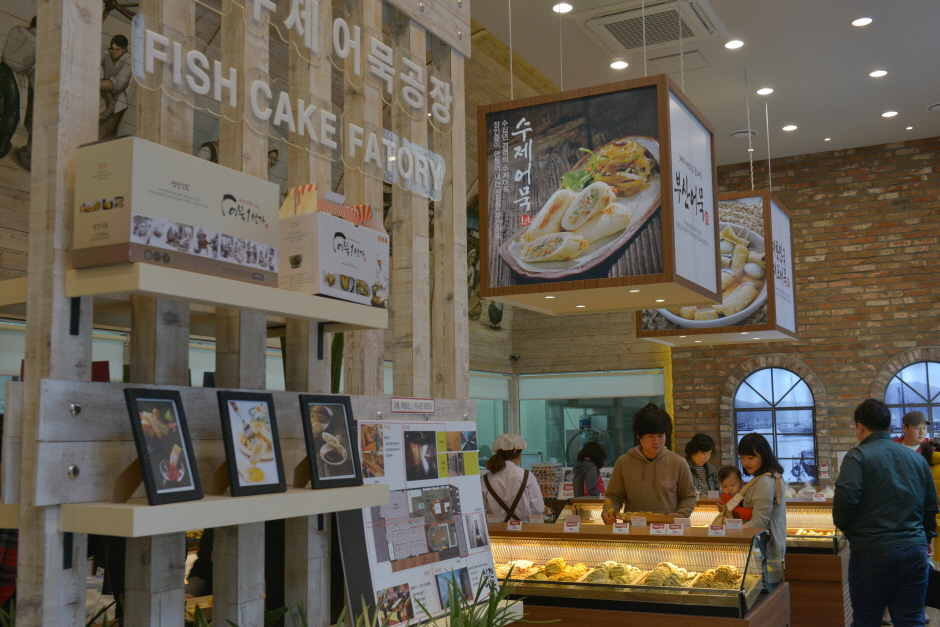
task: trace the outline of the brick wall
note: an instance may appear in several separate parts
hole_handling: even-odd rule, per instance
[[[749,360],[762,357],[765,364],[776,355],[793,356],[818,378],[825,391],[828,419],[816,427],[821,461],[855,445],[852,413],[856,404],[878,391],[879,372],[891,364],[929,353],[921,348],[940,345],[940,150],[940,137],[785,158],[772,161],[774,192],[793,214],[793,239],[800,341],[677,349],[673,350],[673,382],[678,446],[695,432],[722,433],[724,462],[731,462],[731,411],[722,411],[722,394],[737,368]],[[750,190],[748,164],[719,167],[719,192]],[[757,187],[767,187],[766,164],[754,164]]]

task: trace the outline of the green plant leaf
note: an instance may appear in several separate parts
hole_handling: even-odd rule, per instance
[[[590,182],[592,177],[591,173],[585,170],[577,170],[563,174],[561,178],[562,185],[565,189],[569,189],[576,192],[582,191]]]
[[[102,617],[104,614],[104,620],[102,621],[105,627],[107,627],[107,617],[106,612],[112,607],[116,605],[117,601],[112,601],[110,604],[100,609],[96,614],[86,621],[86,627],[91,627],[96,623],[98,618]]]

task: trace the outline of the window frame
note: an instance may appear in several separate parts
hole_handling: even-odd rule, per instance
[[[731,408],[734,436],[733,442],[734,450],[734,457],[737,457],[737,444],[740,438],[738,412],[769,412],[771,417],[771,443],[779,462],[783,465],[783,461],[795,462],[803,458],[786,457],[782,459],[779,455],[778,436],[811,436],[813,443],[813,457],[816,473],[812,478],[812,483],[818,484],[820,480],[819,461],[819,444],[817,438],[817,424],[816,397],[810,384],[794,370],[776,365],[771,365],[750,371],[735,389],[731,401]],[[801,383],[805,385],[813,403],[810,407],[802,405],[781,407],[767,399],[766,395],[747,381],[763,370],[784,370],[796,377],[797,381],[780,396],[780,402],[784,399]],[[810,411],[812,416],[812,428],[811,433],[797,433],[779,432],[777,425],[777,411]],[[767,407],[749,408],[738,408],[737,403],[738,395],[745,385],[767,403]],[[769,397],[774,398],[774,377],[771,371],[770,376],[771,393]],[[800,481],[803,479],[794,479],[791,481]]]
[[[901,415],[910,411],[926,408],[927,419],[930,424],[928,428],[928,439],[936,437],[940,431],[934,429],[933,419],[934,409],[940,416],[940,381],[936,386],[939,392],[931,399],[927,399],[901,378],[901,374],[909,369],[922,364],[937,364],[940,368],[940,361],[935,361],[931,359],[924,359],[907,365],[895,372],[887,382],[884,389],[884,397],[885,403],[889,410],[902,409]],[[895,379],[917,396],[924,399],[924,403],[887,403],[888,392]],[[926,384],[929,392],[931,387],[930,378],[930,370],[929,365],[926,369]],[[903,435],[903,431],[895,431],[893,417],[891,429],[892,437]]]

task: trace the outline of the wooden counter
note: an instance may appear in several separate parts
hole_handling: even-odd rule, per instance
[[[544,538],[572,540],[603,540],[614,541],[637,540],[658,542],[675,540],[680,536],[658,535],[650,534],[650,527],[629,527],[629,534],[614,534],[612,526],[595,524],[589,525],[582,524],[581,531],[574,533],[564,533],[564,523],[551,524],[523,523],[521,531],[508,532],[506,523],[487,523],[490,537],[530,539]],[[727,531],[727,535],[723,537],[707,536],[707,527],[686,527],[682,537],[692,538],[698,543],[725,544],[751,544],[751,538],[761,532],[748,528]]]
[[[849,593],[848,575],[849,549],[847,545],[838,555],[822,555],[786,553],[786,579],[790,586],[793,596],[791,604],[791,627],[805,627],[845,625],[847,627],[852,624],[852,611]]]
[[[633,627],[661,627],[665,625],[694,625],[698,627],[786,627],[791,624],[790,613],[790,587],[786,583],[780,585],[757,605],[744,619],[732,618],[638,612],[626,612],[543,606],[535,605],[531,599],[527,600],[524,612],[526,621],[557,621],[559,625],[602,627],[622,627],[626,625]],[[834,625],[838,623],[817,622],[816,625]],[[523,623],[511,623],[510,625],[521,627]]]

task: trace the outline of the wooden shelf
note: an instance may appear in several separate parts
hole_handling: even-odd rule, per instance
[[[308,295],[275,288],[153,265],[137,263],[67,271],[66,277],[66,297],[99,296],[105,301],[125,301],[134,294],[184,301],[206,306],[253,311],[279,317],[328,323],[325,332],[336,332],[388,328],[388,310],[325,297]]]
[[[155,506],[149,506],[145,499],[135,499],[128,503],[100,502],[62,505],[60,509],[59,529],[64,532],[89,533],[122,537],[143,537],[203,528],[210,528],[305,516],[383,505],[389,502],[388,486],[374,484],[356,487],[321,490],[291,489],[283,493],[240,497],[220,496],[207,496],[201,500]]]

